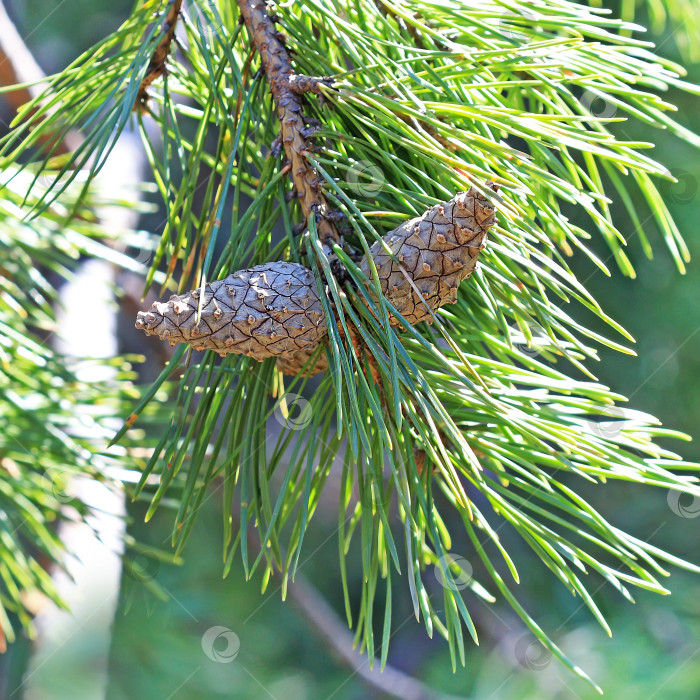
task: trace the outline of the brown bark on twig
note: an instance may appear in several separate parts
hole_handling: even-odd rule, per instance
[[[425,685],[416,679],[387,664],[383,672],[379,670],[380,662],[375,658],[373,668],[369,668],[369,660],[360,656],[354,645],[353,636],[325,599],[301,574],[297,573],[294,583],[290,583],[288,589],[290,596],[334,654],[346,665],[370,688],[384,697],[400,700],[461,700],[453,696],[447,696]]]
[[[342,685],[352,680],[355,676],[379,697],[394,700],[469,700],[465,698],[441,693],[426,685],[417,679],[387,663],[383,671],[379,660],[375,656],[371,669],[369,659],[363,656],[354,643],[354,636],[349,629],[344,619],[339,616],[320,591],[315,588],[301,571],[297,570],[293,581],[288,581],[287,586],[288,599],[296,605],[313,632],[326,643],[331,653],[346,667],[353,672]],[[260,542],[251,529],[246,529],[248,548],[251,552],[260,552]],[[242,526],[239,510],[231,509],[231,515],[238,529]],[[282,588],[281,573],[273,569],[273,576],[279,584],[278,591]]]
[[[323,78],[294,73],[289,78],[289,88],[295,93],[299,95],[306,93],[322,94],[321,85],[330,86],[333,81],[331,78]]]
[[[141,83],[137,96],[134,108],[145,111],[148,100],[148,89],[155,80],[165,74],[167,70],[167,61],[170,54],[171,45],[174,38],[177,20],[181,10],[182,0],[172,0],[170,7],[166,15],[163,25],[165,32],[161,39],[152,56],[145,76]]]
[[[282,142],[290,164],[293,181],[305,219],[318,215],[318,232],[326,254],[330,256],[332,243],[340,244],[340,236],[333,222],[326,218],[329,208],[320,187],[322,179],[305,155],[312,150],[304,133],[305,129],[301,97],[298,92],[318,92],[325,80],[297,75],[293,70],[288,53],[274,26],[263,0],[238,0],[241,14],[250,34],[253,45],[260,56],[276,107],[281,127]]]

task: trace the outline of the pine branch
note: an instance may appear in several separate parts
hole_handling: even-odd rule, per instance
[[[224,520],[226,572],[239,552],[246,575],[261,567],[291,580],[329,472],[342,459],[339,523],[340,568],[348,619],[354,621],[361,649],[385,656],[391,638],[391,581],[406,581],[416,617],[448,640],[454,666],[466,659],[464,631],[477,639],[470,600],[454,582],[465,577],[449,550],[457,545],[482,562],[486,582],[466,581],[470,592],[492,602],[487,584],[506,600],[541,642],[581,678],[586,674],[563,654],[511,593],[520,573],[498,529],[507,523],[572,594],[578,595],[606,631],[608,626],[591,593],[590,574],[606,580],[629,600],[632,585],[662,593],[666,564],[697,568],[617,528],[575,491],[577,478],[600,484],[613,479],[700,494],[691,466],[657,442],[672,435],[651,416],[617,406],[625,398],[597,382],[589,369],[601,344],[625,353],[630,337],[576,277],[567,258],[581,254],[609,273],[591,234],[595,230],[624,274],[635,275],[624,246],[635,235],[649,256],[665,243],[681,271],[689,253],[653,180],[669,177],[666,168],[647,155],[648,143],[624,141],[615,123],[628,117],[700,145],[699,138],[669,117],[672,107],[657,93],[673,87],[698,92],[681,80],[682,69],[660,59],[620,21],[567,0],[501,2],[443,4],[385,0],[379,10],[374,0],[316,0],[286,5],[280,21],[290,51],[273,31],[272,19],[258,3],[234,5],[194,3],[193,21],[184,22],[183,62],[172,61],[162,92],[154,92],[149,116],[159,124],[164,143],[155,145],[141,120],[142,133],[168,215],[147,283],[164,263],[181,293],[196,285],[210,301],[207,284],[242,269],[306,255],[327,327],[327,371],[316,381],[301,421],[294,423],[290,410],[305,379],[282,380],[273,360],[257,363],[245,356],[207,353],[182,369],[183,347],[133,410],[117,440],[166,388],[173,396],[162,438],[143,469],[140,487],[157,480],[149,518],[174,488],[181,497],[171,539],[178,553],[184,547],[209,484],[223,474],[225,502],[241,510],[240,529]],[[388,264],[372,268],[370,251],[390,230],[474,185],[492,180],[503,184],[499,215],[477,269],[453,306],[435,312],[434,326],[407,323],[396,333],[397,308],[382,288],[393,291]],[[77,163],[99,162],[129,113],[162,31],[140,5],[122,27],[54,80],[51,99],[59,111],[32,115],[7,138],[2,152],[23,164],[40,135],[62,119],[90,130]],[[292,88],[296,75],[333,76],[332,110],[317,99],[303,100]],[[284,186],[289,172],[302,179],[301,204],[309,231],[301,252]],[[349,551],[361,548],[361,603],[356,611],[345,569]],[[575,319],[565,304],[582,305],[622,338],[604,337]],[[367,257],[365,273],[324,228],[336,212],[346,217],[334,231]],[[262,148],[280,132],[292,154],[286,167]],[[381,643],[375,640],[377,590],[387,591]],[[341,287],[328,262],[331,247],[353,283]],[[273,415],[288,426],[270,450],[268,419]],[[617,117],[596,117],[589,107],[593,97],[615,108]],[[659,233],[649,237],[639,201],[648,203]],[[424,578],[433,568],[445,583],[439,600]],[[313,152],[304,124],[312,124],[325,149]],[[251,554],[246,535],[257,527],[263,549]],[[590,219],[587,227],[569,216],[573,205]],[[617,197],[628,214],[619,217],[608,203]],[[263,73],[249,70],[256,51],[262,57]],[[329,93],[323,82],[309,81],[318,94]],[[276,224],[285,232],[281,241],[270,234]],[[272,91],[272,104],[264,93],[265,75]]]
[[[170,5],[163,24],[164,33],[152,55],[145,75],[140,84],[134,107],[144,112],[147,110],[147,103],[149,98],[148,89],[156,79],[166,74],[167,70],[167,62],[170,55],[171,45],[175,36],[176,27],[182,4],[182,0],[170,0]]]
[[[110,200],[119,196],[112,180],[109,198],[93,190],[83,197],[72,187],[61,198],[58,206],[30,223],[17,218],[22,204],[31,206],[37,195],[29,192],[30,175],[3,161],[0,206],[0,331],[3,341],[0,351],[0,433],[0,475],[3,487],[0,497],[1,534],[0,565],[5,572],[0,583],[0,653],[16,635],[6,613],[10,611],[33,637],[37,599],[56,604],[44,612],[44,625],[55,610],[67,609],[52,576],[63,567],[68,551],[61,524],[81,522],[91,528],[96,524],[91,506],[71,492],[74,479],[81,478],[110,483],[112,466],[125,467],[118,458],[101,455],[98,435],[103,434],[111,416],[120,414],[134,377],[127,357],[104,359],[96,374],[96,360],[67,357],[56,349],[57,314],[53,310],[60,304],[55,281],[71,278],[77,259],[101,259],[116,267],[138,269],[144,267],[113,249],[131,243],[128,233],[115,247],[114,232],[124,233],[124,203]],[[18,110],[33,104],[26,113],[33,115],[48,106],[45,118],[55,114],[46,95],[48,80],[0,3],[0,84],[17,87],[2,94]],[[66,155],[82,144],[82,136],[73,128],[55,131],[42,125],[39,142],[50,155]],[[47,186],[59,173],[45,168],[42,179],[32,172],[40,196],[46,196]],[[128,165],[130,177],[117,177],[117,182],[138,178],[139,165],[131,160]],[[126,219],[140,216],[139,202],[132,201]],[[65,212],[74,209],[77,215],[67,221]],[[83,380],[84,375],[103,379]]]
[[[53,306],[57,300],[55,279],[69,277],[76,262],[83,255],[115,262],[123,258],[102,242],[110,236],[100,223],[94,222],[90,209],[96,203],[91,198],[81,203],[76,220],[66,223],[64,212],[76,204],[67,197],[76,194],[74,187],[61,201],[62,206],[30,222],[16,219],[27,193],[27,177],[6,163],[2,175],[3,198],[0,202],[0,334],[4,338],[0,352],[0,473],[3,488],[0,493],[0,565],[6,573],[0,583],[0,627],[8,641],[13,641],[15,633],[6,612],[12,613],[32,633],[32,612],[26,592],[38,591],[59,606],[63,604],[47,571],[62,566],[66,552],[57,527],[65,519],[89,521],[90,507],[69,491],[68,485],[75,475],[109,482],[111,469],[122,462],[115,456],[99,454],[110,417],[121,414],[135,377],[126,358],[106,358],[98,362],[103,372],[111,378],[95,382],[81,377],[94,377],[97,361],[69,359],[50,348],[37,334],[47,337],[57,329]],[[83,419],[87,412],[91,417],[90,424]]]
[[[306,157],[313,150],[305,133],[303,102],[299,94],[310,91],[319,92],[323,79],[295,74],[287,51],[262,0],[238,0],[241,15],[249,31],[252,43],[260,57],[276,107],[281,127],[281,138],[289,162],[296,195],[300,201],[305,220],[311,216],[318,217],[318,231],[327,256],[332,256],[332,244],[340,244],[340,235],[332,220],[328,218],[330,208],[321,190],[322,178]]]

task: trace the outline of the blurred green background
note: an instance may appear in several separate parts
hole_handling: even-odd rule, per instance
[[[150,564],[142,578],[157,582],[168,595],[161,601],[125,569],[112,638],[107,696],[113,700],[149,698],[273,698],[281,700],[345,700],[380,697],[333,654],[293,603],[283,603],[274,581],[262,596],[260,578],[246,583],[236,564],[229,579],[221,580],[221,500],[213,493],[200,517],[180,567]],[[601,381],[631,398],[631,406],[657,415],[665,425],[693,434],[697,441],[679,446],[686,458],[700,460],[700,309],[698,302],[700,287],[700,157],[669,134],[623,123],[619,132],[632,140],[653,140],[658,144],[655,154],[681,181],[662,189],[694,256],[686,276],[679,276],[665,249],[659,245],[653,261],[645,260],[631,223],[622,229],[631,237],[629,254],[638,272],[637,280],[608,278],[582,258],[574,262],[575,271],[608,312],[637,338],[637,359],[601,349],[601,363],[594,370]],[[614,632],[610,640],[577,599],[573,599],[523,545],[516,560],[523,581],[515,592],[541,625],[604,689],[608,698],[700,699],[700,579],[676,570],[667,584],[673,594],[665,598],[638,590],[634,607],[602,581],[595,597]],[[408,591],[397,577],[395,596],[395,631],[388,663],[446,694],[477,700],[597,698],[597,694],[536,648],[504,604],[487,605],[468,593],[482,645],[469,648],[466,668],[452,673],[447,646],[438,638],[430,640],[411,614]],[[6,5],[42,67],[49,72],[59,69],[120,23],[132,5],[126,0],[103,3],[92,0],[22,0]],[[672,509],[667,492],[621,484],[586,486],[575,485],[616,525],[694,562],[700,561],[699,510],[683,500]],[[80,682],[92,665],[91,627],[87,624],[35,673],[33,697],[88,698]],[[336,509],[320,508],[305,546],[304,574],[342,614],[341,588],[337,576]],[[170,519],[164,509],[146,526],[141,504],[129,504],[129,533],[138,540],[162,547],[169,538]],[[202,652],[202,634],[216,625],[234,632],[241,648],[232,663],[217,663]],[[667,97],[679,107],[680,122],[700,132],[699,99],[678,92]],[[31,647],[26,641],[11,649],[6,672],[20,676]],[[658,39],[663,55],[682,62],[670,32]],[[690,79],[700,83],[700,64],[689,65]],[[215,652],[226,654],[226,636],[216,642]],[[452,549],[470,558],[466,544],[457,542]],[[602,259],[609,258],[603,243],[592,242]],[[620,222],[626,216],[621,207],[613,212]],[[584,310],[573,307],[569,313],[583,317]]]

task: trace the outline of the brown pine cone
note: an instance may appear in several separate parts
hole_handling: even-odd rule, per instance
[[[222,355],[229,353],[245,354],[259,360],[273,356],[277,357],[277,366],[283,373],[297,375],[316,348],[326,338],[327,328],[311,271],[295,262],[273,262],[237,272],[224,279],[207,284],[200,319],[196,324],[200,290],[195,290],[181,297],[173,296],[168,303],[155,302],[150,311],[137,313],[136,327],[174,343],[185,342],[199,350],[211,349]],[[456,302],[458,285],[475,269],[480,251],[484,248],[488,230],[496,223],[495,206],[473,188],[446,202],[434,206],[421,216],[403,223],[382,239],[394,255],[389,255],[380,241],[375,242],[370,249],[384,294],[409,323],[432,322],[431,312],[445,304]],[[322,352],[313,366],[303,374],[310,377],[328,368],[326,353]],[[359,264],[366,277],[372,277],[366,255]],[[414,283],[425,301],[415,290]]]
[[[405,222],[371,246],[370,252],[377,269],[382,292],[407,321],[413,325],[427,319],[430,324],[432,311],[447,303],[456,303],[458,286],[475,269],[480,251],[484,248],[488,230],[496,223],[495,206],[472,187],[467,193],[462,192],[447,202],[433,206],[421,216]],[[372,275],[365,255],[360,264],[361,271],[370,279]],[[408,278],[413,281],[425,301],[421,300]],[[393,258],[386,250],[383,243],[393,252]]]
[[[313,349],[327,332],[324,316],[311,271],[299,264],[288,262],[272,262],[237,272],[225,278],[206,285],[201,307],[201,314],[197,322],[200,290],[196,289],[184,295],[171,297],[169,302],[155,302],[150,310],[137,313],[136,328],[144,328],[147,335],[156,334],[173,345],[178,342],[188,343],[197,350],[211,349],[223,356],[229,353],[245,354],[258,360]]]

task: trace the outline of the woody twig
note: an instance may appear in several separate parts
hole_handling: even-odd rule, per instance
[[[341,237],[334,223],[328,216],[331,210],[321,189],[322,178],[308,160],[306,155],[312,151],[304,124],[302,94],[308,92],[319,93],[323,84],[328,84],[328,79],[299,75],[293,70],[287,50],[262,0],[238,0],[242,18],[250,34],[253,45],[260,57],[276,107],[281,127],[282,143],[291,166],[291,173],[294,185],[305,219],[316,215],[319,235],[324,251],[328,257],[332,258],[332,243],[341,243]]]
[[[145,112],[149,96],[148,89],[155,80],[165,74],[167,70],[167,63],[175,33],[177,21],[181,10],[182,0],[172,0],[163,24],[164,33],[151,58],[148,68],[139,88],[134,108]]]

